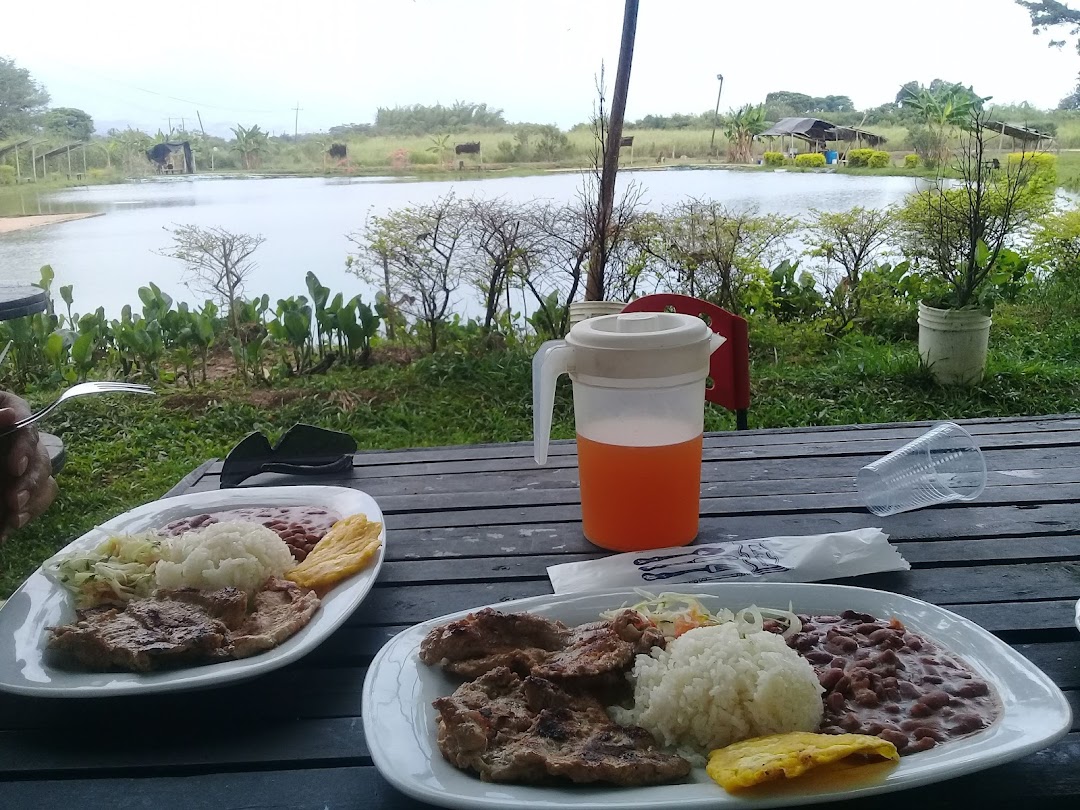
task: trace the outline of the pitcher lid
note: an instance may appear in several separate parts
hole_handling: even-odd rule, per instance
[[[643,351],[662,349],[671,349],[698,344],[709,339],[711,331],[702,319],[689,315],[664,312],[637,312],[598,316],[576,323],[571,329],[567,337],[569,343],[586,348]]]

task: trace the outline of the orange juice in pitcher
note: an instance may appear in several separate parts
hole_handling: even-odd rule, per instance
[[[703,437],[700,433],[696,438],[673,444],[646,446],[628,446],[594,441],[581,435],[577,437],[583,528],[586,538],[598,546],[617,551],[634,551],[689,544],[698,534],[700,476]]]
[[[556,377],[569,372],[573,385],[584,534],[589,541],[607,550],[630,551],[685,545],[693,541],[698,530],[705,383],[710,355],[722,342],[699,318],[671,313],[636,313],[596,317],[574,325],[566,340],[545,343],[534,359],[534,425],[537,463],[545,463]]]

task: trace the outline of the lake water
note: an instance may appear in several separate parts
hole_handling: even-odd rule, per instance
[[[345,235],[362,227],[365,217],[396,207],[429,201],[453,189],[459,196],[479,195],[525,201],[540,198],[567,201],[582,187],[580,174],[554,173],[545,175],[445,182],[415,182],[389,178],[336,179],[316,178],[170,178],[117,185],[80,187],[39,195],[28,189],[19,196],[0,198],[0,213],[102,212],[105,216],[0,235],[0,281],[36,282],[40,265],[51,264],[56,272],[56,286],[74,284],[75,310],[82,313],[103,305],[110,316],[116,316],[124,304],[138,304],[137,289],[152,280],[177,300],[199,301],[203,298],[185,287],[181,263],[158,254],[171,243],[166,229],[179,224],[220,226],[232,231],[263,234],[267,240],[255,255],[258,267],[248,283],[249,292],[269,293],[271,300],[305,292],[304,274],[311,269],[331,291],[372,298],[370,289],[344,268],[351,246]],[[712,198],[734,207],[756,205],[762,213],[801,215],[810,209],[843,210],[856,206],[879,207],[898,202],[916,187],[914,178],[803,173],[709,170],[621,171],[621,185],[634,178],[644,189],[644,202],[652,209],[689,197]],[[457,292],[456,311],[476,312],[469,290]]]

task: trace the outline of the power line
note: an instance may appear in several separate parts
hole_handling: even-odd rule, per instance
[[[132,84],[83,68],[77,68],[69,64],[61,62],[64,66],[82,73],[89,73],[100,79],[125,87],[155,96],[192,105],[196,107],[216,109],[228,112],[255,114],[272,114],[281,112],[281,109],[245,109],[205,103],[180,97]]]

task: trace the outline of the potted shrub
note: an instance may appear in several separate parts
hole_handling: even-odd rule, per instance
[[[919,349],[921,359],[939,383],[969,385],[981,379],[985,369],[993,300],[1002,286],[1012,280],[1016,255],[1007,249],[1011,239],[1029,222],[1049,210],[1053,197],[1052,167],[1043,156],[1028,152],[1011,155],[1003,164],[986,156],[983,117],[974,111],[961,136],[961,146],[954,164],[960,182],[939,181],[912,195],[899,216],[906,249],[935,293],[919,304]]]

